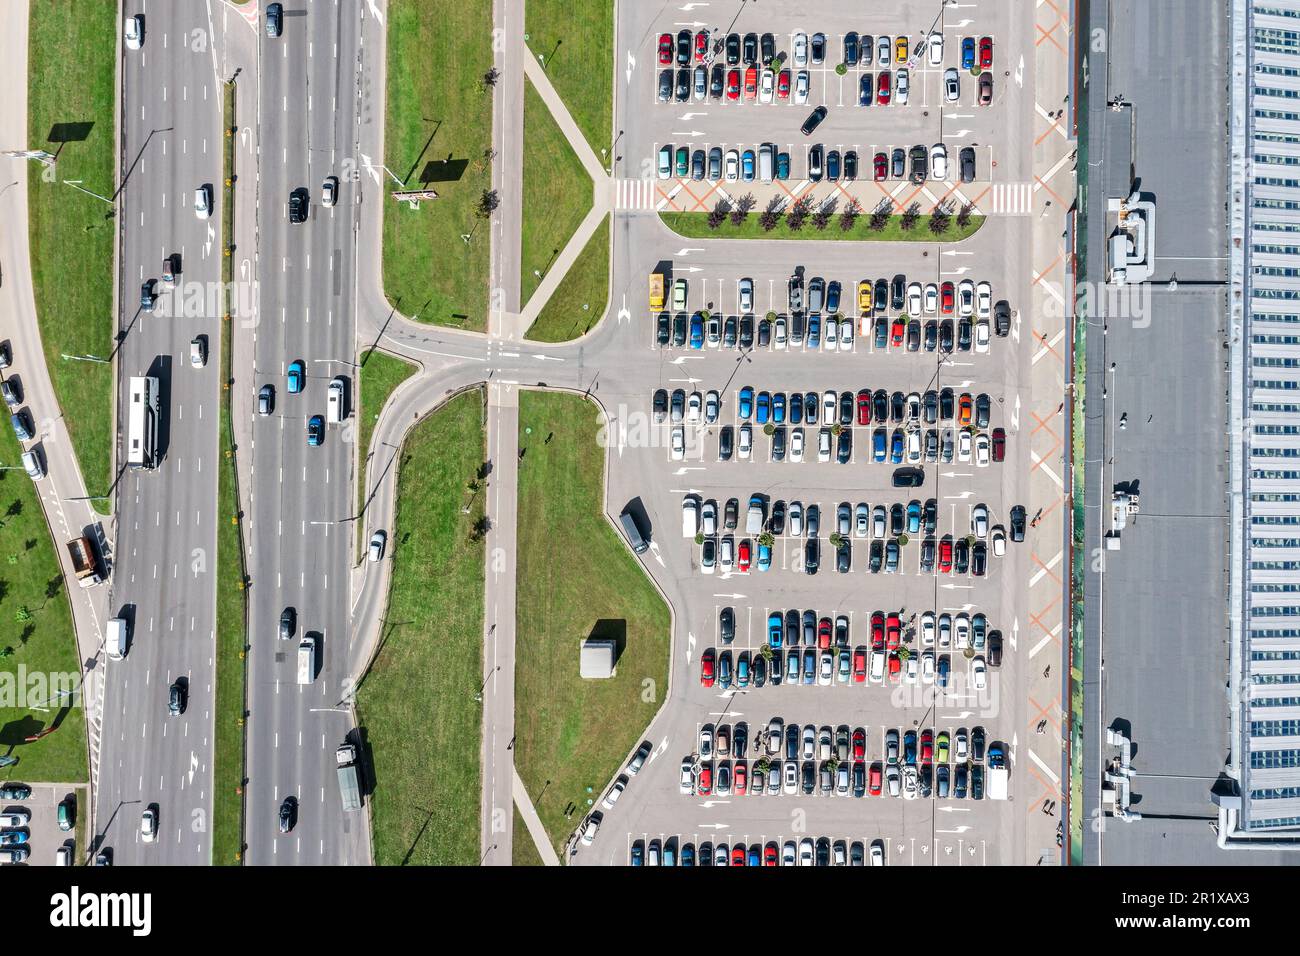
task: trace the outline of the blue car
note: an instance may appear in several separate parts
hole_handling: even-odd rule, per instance
[[[770,614],[768,619],[769,637],[769,643],[772,648],[778,649],[782,646],[783,634],[783,624],[781,612],[777,611]]]
[[[875,462],[882,463],[886,460],[886,433],[884,428],[878,428],[874,431],[873,438],[873,457]]]
[[[0,834],[0,846],[14,846],[28,843],[29,836],[28,831],[21,829],[8,830]]]
[[[755,177],[755,151],[746,149],[742,155],[742,180],[748,182],[752,182]]]
[[[760,854],[756,844],[750,847],[748,851],[747,862],[747,866],[754,867],[761,866]]]
[[[804,395],[805,409],[804,417],[807,424],[813,425],[817,423],[817,419],[819,404],[819,399],[816,392],[809,392]]]
[[[892,437],[890,458],[891,463],[898,464],[903,461],[904,453],[904,437],[901,430],[895,430]]]
[[[319,446],[323,444],[325,430],[323,417],[320,415],[314,415],[309,418],[307,425],[307,442],[309,446]]]
[[[826,311],[829,313],[835,313],[839,310],[841,294],[841,284],[838,280],[833,280],[827,285],[826,302]]]
[[[973,69],[975,63],[976,43],[974,37],[965,37],[962,42],[961,49],[961,63],[962,69],[969,70]]]
[[[772,420],[776,423],[785,423],[786,398],[784,393],[777,392],[772,395]]]
[[[768,571],[771,565],[771,546],[760,543],[758,546],[757,565],[759,571]]]
[[[807,329],[807,347],[810,349],[818,349],[820,346],[820,339],[821,321],[819,315],[814,314],[809,317]]]
[[[699,313],[695,313],[690,320],[689,339],[689,347],[694,350],[702,349],[704,342],[704,322],[702,317]]]
[[[736,670],[736,678],[737,686],[741,688],[747,687],[749,683],[750,673],[750,664],[748,652],[742,651],[738,658]]]
[[[295,360],[289,364],[287,376],[288,390],[290,394],[296,394],[302,392],[305,384],[305,366],[302,360]]]
[[[787,651],[786,660],[786,675],[789,681],[795,683],[799,683],[800,671],[799,663],[800,661],[800,654],[797,648],[792,647]]]
[[[777,157],[776,170],[776,178],[779,180],[788,180],[790,173],[790,157],[788,152],[780,152]]]
[[[921,507],[919,502],[913,501],[907,506],[907,526],[909,534],[916,534],[920,531],[921,515]]]
[[[719,684],[724,690],[730,687],[732,680],[732,656],[730,650],[723,650],[719,656],[718,663],[718,672],[717,679]]]
[[[941,688],[947,688],[948,684],[950,666],[949,657],[946,655],[940,657],[937,663],[937,685]]]
[[[641,841],[637,841],[632,845],[630,857],[630,866],[644,866],[644,847]]]
[[[739,393],[738,404],[738,412],[739,416],[742,421],[748,421],[753,413],[753,407],[754,391],[752,387],[748,386],[743,386]]]
[[[767,391],[758,392],[757,400],[756,415],[755,419],[757,424],[762,425],[767,423],[769,419],[771,411],[771,396]]]
[[[682,846],[680,853],[680,865],[683,867],[695,867],[695,851],[693,843],[687,843]]]
[[[789,408],[789,420],[792,425],[802,424],[804,403],[802,394],[798,393],[792,393],[790,397]]]
[[[802,667],[802,683],[806,685],[813,684],[816,678],[816,651],[812,648],[808,648],[804,650]]]

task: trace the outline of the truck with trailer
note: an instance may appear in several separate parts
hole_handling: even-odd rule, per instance
[[[664,277],[662,273],[658,272],[653,272],[649,274],[649,306],[652,311],[656,313],[662,311],[665,302],[664,295]]]
[[[987,756],[987,795],[990,800],[1008,800],[1008,782],[1009,774],[1003,745],[999,742],[990,743]]]
[[[344,811],[355,811],[361,808],[360,780],[356,760],[356,748],[351,744],[345,743],[336,750],[337,774],[341,800]]]
[[[68,542],[66,546],[74,569],[74,574],[80,587],[87,588],[100,584],[103,579],[99,573],[97,560],[93,543],[89,537],[83,536]]]

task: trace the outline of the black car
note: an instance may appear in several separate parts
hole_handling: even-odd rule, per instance
[[[700,181],[704,180],[705,170],[705,154],[703,150],[695,150],[692,155],[691,175],[693,180]]]
[[[786,504],[784,500],[778,499],[773,503],[769,522],[769,531],[774,535],[779,535],[783,534],[785,530],[786,510]]]
[[[739,35],[735,33],[732,33],[727,36],[725,46],[725,57],[727,65],[734,66],[740,62],[741,42]]]
[[[786,446],[786,430],[784,426],[777,426],[773,432],[772,436],[771,451],[771,461],[779,461],[785,460]]]
[[[305,188],[299,187],[291,192],[288,202],[288,215],[290,223],[297,224],[305,222],[307,218],[308,206],[308,193]]]
[[[724,506],[724,528],[728,530],[733,530],[737,527],[738,513],[738,499],[733,497],[728,499]]]
[[[873,84],[873,74],[869,73],[864,73],[860,76],[859,85],[859,89],[858,106],[868,106],[872,105],[874,99]]]
[[[893,421],[898,422],[906,419],[906,397],[904,393],[900,391],[894,391],[890,398],[890,416]]]
[[[972,322],[970,317],[962,317],[958,320],[957,331],[957,349],[960,351],[969,351],[972,343]]]
[[[890,534],[896,537],[904,533],[906,519],[904,506],[900,503],[895,503],[889,508],[890,528]]]
[[[663,69],[659,74],[658,85],[658,100],[661,102],[667,102],[671,100],[673,95],[674,77],[672,68]]]
[[[841,155],[838,150],[832,149],[827,153],[826,168],[826,177],[828,181],[834,182],[839,180],[841,171]]]
[[[903,178],[906,172],[906,152],[900,147],[893,149],[891,155],[891,177],[898,179]]]
[[[844,55],[843,61],[847,67],[856,65],[859,57],[859,36],[855,31],[850,31],[845,35],[843,43]]]
[[[876,312],[884,312],[888,306],[888,296],[889,286],[887,280],[882,278],[875,281],[873,288],[873,307]]]
[[[971,571],[974,576],[985,576],[987,569],[987,546],[985,542],[981,541],[976,541],[972,548],[971,563]]]
[[[924,332],[924,339],[923,346],[925,351],[932,352],[937,349],[938,322],[934,320],[929,320],[925,323]]]
[[[919,352],[921,345],[921,325],[920,321],[916,319],[911,319],[907,325],[906,338],[906,350],[910,352]]]
[[[818,539],[812,538],[807,541],[805,545],[805,573],[810,574],[815,574],[819,567],[819,556]]]
[[[685,313],[679,313],[673,320],[673,337],[672,344],[676,347],[682,347],[686,345],[687,340],[688,320]]]
[[[912,183],[918,185],[924,183],[928,175],[928,149],[922,145],[918,145],[911,148],[909,155],[911,170],[909,178]]]
[[[786,612],[784,623],[785,643],[791,647],[797,646],[799,641],[800,621],[800,615],[798,611],[791,609]],[[795,737],[797,747],[798,737],[796,732]],[[786,759],[795,759],[791,756]],[[790,728],[794,729],[793,724]]]
[[[853,392],[845,391],[840,394],[839,401],[839,424],[844,427],[850,426],[853,422],[854,400]]]
[[[689,100],[691,79],[689,68],[678,68],[676,76],[675,94],[677,102],[685,102]]]
[[[775,40],[773,34],[769,33],[765,33],[761,36],[760,45],[760,53],[762,65],[765,67],[770,66],[775,56]]]
[[[806,761],[802,764],[801,773],[801,786],[802,792],[806,795],[810,795],[814,792],[815,786],[815,771],[813,761]]]
[[[989,635],[987,640],[988,646],[987,652],[988,664],[991,667],[1000,667],[1002,656],[1002,637],[1000,631],[992,631]]]
[[[984,795],[984,782],[983,767],[980,765],[973,765],[970,771],[970,780],[971,798],[975,800],[982,800]]]
[[[933,537],[927,537],[922,540],[920,563],[920,571],[923,573],[933,573],[935,560],[936,544]]]
[[[661,388],[655,391],[653,398],[653,408],[654,422],[657,424],[662,423],[667,419],[668,411],[668,395],[666,390]]]
[[[810,114],[801,127],[801,133],[805,136],[811,135],[824,120],[828,112],[826,107],[823,105],[815,108]]]
[[[976,398],[975,403],[975,423],[977,428],[984,429],[988,427],[990,421],[991,403],[990,396],[986,393],[979,393]]]
[[[280,617],[279,622],[278,637],[282,640],[292,639],[296,631],[296,610],[292,607],[285,607]]]
[[[852,429],[846,428],[841,431],[837,441],[837,462],[841,464],[846,464],[850,461],[852,454]]]
[[[971,755],[973,760],[977,762],[983,761],[985,753],[986,740],[984,728],[981,726],[975,726],[971,732]]]
[[[724,607],[719,614],[719,635],[720,639],[723,644],[730,644],[734,641],[735,633],[735,617],[733,608],[729,607]]]
[[[917,467],[902,467],[894,470],[892,482],[893,486],[901,488],[914,487],[920,487],[924,480],[924,469]]]
[[[179,716],[185,712],[187,695],[183,679],[178,679],[169,686],[168,709],[169,716]]]
[[[976,158],[974,148],[968,146],[960,150],[959,158],[960,179],[962,183],[970,183],[975,179],[976,171]]]
[[[994,306],[994,330],[996,335],[1000,337],[1006,337],[1009,333],[1011,321],[1011,312],[1009,304],[1006,300],[999,300]]]
[[[923,508],[923,530],[926,535],[932,535],[936,532],[937,524],[937,501],[934,499],[928,499]]]
[[[742,61],[747,65],[756,65],[758,57],[758,35],[752,32],[745,35],[743,41]]]
[[[845,181],[851,181],[856,180],[858,173],[858,156],[856,151],[851,150],[844,152],[843,163],[844,170],[843,174]]]
[[[679,66],[684,66],[690,63],[691,55],[691,51],[693,36],[689,29],[683,29],[677,34],[676,47],[676,61]]]
[[[733,453],[733,439],[734,433],[731,425],[721,427],[719,439],[719,460],[724,461],[730,461]]]
[[[279,832],[284,833],[290,833],[294,826],[296,821],[297,800],[293,797],[288,795],[284,800],[280,806],[278,816],[278,822]]]
[[[837,547],[836,556],[836,570],[840,573],[848,573],[851,565],[851,557],[850,555],[851,547],[849,539],[842,539]]]
[[[880,572],[883,564],[883,555],[884,553],[883,542],[879,540],[875,540],[871,542],[869,554],[869,569],[870,573],[875,574]]]
[[[967,573],[969,566],[970,549],[967,541],[963,538],[959,538],[953,542],[953,573],[958,574],[963,574]]]
[[[954,341],[953,322],[949,319],[945,319],[940,322],[939,327],[939,348],[940,352],[947,353],[953,351]]]
[[[922,400],[923,418],[926,423],[932,425],[937,423],[938,419],[938,407],[939,403],[938,394],[935,390],[931,389],[926,391]]]
[[[873,394],[872,401],[873,407],[872,411],[873,417],[877,422],[884,421],[888,418],[888,412],[889,394],[883,389],[879,389]]]
[[[724,68],[722,63],[715,63],[711,71],[710,86],[709,90],[711,98],[718,99],[723,96],[724,88]]]
[[[966,764],[957,764],[955,774],[954,797],[958,799],[965,799],[967,795],[967,787],[968,773]]]
[[[754,316],[749,315],[741,317],[739,325],[739,347],[743,349],[748,349],[752,347],[754,343],[754,327],[755,321]]]
[[[667,312],[659,314],[657,321],[657,333],[656,338],[657,344],[661,347],[668,346],[671,340],[671,319]]]
[[[141,286],[140,307],[143,312],[153,312],[156,297],[154,290],[155,280],[151,278],[144,281]]]
[[[944,388],[939,394],[940,408],[939,413],[942,420],[952,420],[954,415],[955,405],[954,391],[950,388]]]
[[[30,798],[32,790],[30,786],[20,783],[4,783],[0,785],[0,800],[9,801],[24,801]]]
[[[810,40],[810,59],[813,65],[824,63],[826,48],[826,38],[823,33],[818,32],[813,34]]]
[[[759,325],[757,336],[757,345],[761,348],[769,347],[771,335],[771,323],[764,322]]]
[[[265,28],[266,36],[270,38],[277,38],[281,36],[282,30],[282,19],[283,15],[282,4],[277,2],[271,4],[267,7],[266,14]]]
[[[902,274],[896,274],[892,280],[890,288],[890,308],[895,311],[900,311],[904,308],[906,289],[906,277]]]

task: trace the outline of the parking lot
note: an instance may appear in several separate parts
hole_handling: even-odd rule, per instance
[[[77,814],[84,802],[84,792],[63,785],[45,784],[30,785],[30,795],[23,799],[0,799],[0,817],[6,822],[0,832],[0,841],[4,841],[4,849],[25,849],[28,855],[21,862],[27,865],[55,866],[57,856],[63,847],[68,848],[69,866],[75,857]],[[63,819],[69,829],[64,829],[60,822],[59,805],[66,802],[69,811]],[[20,788],[28,785],[14,784]]]
[[[629,215],[617,229],[612,293],[629,362],[620,375],[602,375],[595,393],[609,417],[608,509],[636,511],[650,549],[641,558],[674,609],[671,688],[635,766],[592,793],[590,843],[576,841],[575,863],[661,864],[723,853],[730,862],[805,863],[810,840],[813,863],[878,859],[886,865],[975,865],[1030,862],[1051,840],[1053,803],[1055,711],[1026,690],[1049,675],[1059,625],[1028,591],[1060,579],[1036,547],[1044,484],[1058,479],[1035,445],[1061,397],[1059,376],[1036,395],[1036,374],[1055,347],[1030,310],[1036,291],[1027,219],[993,216],[971,238],[956,244],[682,239],[650,217]],[[830,149],[854,147],[868,164],[873,143],[946,143],[986,150],[996,177],[1026,177],[1033,161],[1023,131],[1032,104],[1021,97],[1033,15],[983,1],[921,12],[900,2],[879,4],[862,23],[823,2],[744,7],[722,35],[773,34],[774,61],[798,32],[827,34],[826,63],[810,69],[810,103],[722,101],[657,102],[657,39],[706,26],[677,11],[620,10],[619,42],[642,61],[626,75],[629,98],[622,103],[623,173],[666,143],[708,144],[789,143],[796,154],[812,143],[797,130],[819,94],[829,111],[814,137]],[[913,61],[908,105],[854,105],[864,63],[836,75],[846,32],[926,37],[939,17],[946,40],[940,67]],[[970,106],[966,73],[958,103],[939,106],[941,71],[958,64],[965,36],[992,37],[996,78],[991,106]],[[753,741],[773,721],[818,729],[816,754],[757,751]],[[844,761],[820,748],[822,728],[863,740]],[[716,733],[747,726],[750,752],[719,754]],[[985,747],[958,757],[955,739],[979,727]],[[712,728],[713,752],[703,754],[702,732]],[[954,183],[925,183],[945,196]],[[913,734],[934,748],[906,747]],[[994,764],[1010,768],[1007,790]],[[652,301],[658,274],[664,301]]]

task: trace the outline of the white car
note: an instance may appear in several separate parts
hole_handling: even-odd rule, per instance
[[[705,537],[713,537],[717,532],[717,512],[716,503],[711,500],[704,502],[701,511],[701,531]]]
[[[936,181],[944,181],[948,179],[947,158],[946,147],[941,143],[937,143],[931,148],[930,163],[930,179]]]
[[[798,105],[802,105],[807,103],[809,98],[810,84],[809,72],[804,69],[797,73],[795,81],[794,102]]]
[[[870,865],[874,867],[877,866],[884,866],[884,849],[880,841],[875,841],[871,844],[870,851]]]
[[[904,671],[904,678],[906,683],[913,684],[917,683],[919,675],[919,658],[916,656],[909,656]]]
[[[704,410],[704,420],[706,424],[714,424],[719,420],[721,400],[719,393],[715,390],[711,390],[705,395]]]
[[[773,340],[775,349],[780,350],[784,350],[787,345],[787,320],[782,316],[776,319],[774,326]]]
[[[771,103],[774,97],[775,83],[775,73],[770,69],[764,69],[761,75],[759,87],[759,101],[762,103]]]
[[[733,148],[726,153],[724,167],[724,179],[729,182],[736,182],[739,178],[739,152]]]
[[[201,337],[197,337],[191,341],[190,350],[190,363],[193,368],[205,368],[207,357],[206,341]]]
[[[923,310],[923,296],[922,287],[919,282],[913,282],[909,284],[907,291],[907,311],[910,315],[915,316],[920,315]]]
[[[984,690],[987,685],[987,672],[985,660],[982,656],[976,656],[972,661],[971,672],[972,684],[976,690]]]
[[[781,866],[795,866],[797,861],[797,854],[795,841],[787,841],[783,844]]]
[[[128,50],[139,50],[142,46],[144,31],[144,18],[142,14],[137,14],[126,18],[124,25],[124,44]]]
[[[823,345],[824,350],[830,351],[834,351],[838,348],[839,340],[839,323],[837,319],[833,317],[828,317],[825,323]]]
[[[990,324],[988,318],[981,318],[976,321],[974,332],[974,348],[975,352],[983,354],[988,352],[990,347]]]
[[[882,505],[878,505],[873,509],[872,518],[872,531],[873,537],[879,540],[885,538],[887,534],[887,509]]]
[[[822,420],[829,425],[834,423],[837,419],[838,401],[838,396],[836,392],[832,390],[826,390],[823,395],[823,409]]]
[[[24,827],[28,826],[30,819],[30,811],[21,808],[0,813],[0,826],[7,827]]]
[[[805,837],[800,841],[799,850],[799,866],[812,866],[814,861],[813,842],[811,838]]]
[[[944,73],[944,97],[947,102],[955,102],[959,100],[960,94],[960,84],[957,69],[949,67]]]
[[[699,391],[693,391],[688,399],[686,421],[691,424],[697,424],[701,421],[703,400]]]
[[[880,35],[877,39],[877,60],[879,65],[882,69],[888,67],[893,61],[893,41],[891,37],[887,35]]]
[[[35,451],[27,451],[22,453],[21,458],[21,462],[24,469],[28,476],[34,480],[40,480],[44,478],[46,474],[45,469],[38,455]]]
[[[386,541],[386,532],[382,530],[376,530],[371,538],[368,549],[368,560],[373,563],[381,561],[385,553]]]
[[[990,440],[987,433],[981,433],[975,437],[975,465],[982,467],[987,466],[990,461]]]
[[[885,654],[884,650],[873,650],[870,657],[869,672],[870,681],[874,683],[882,683],[884,678]]]
[[[710,760],[713,756],[713,728],[711,724],[701,727],[699,742],[699,755],[701,760]]]
[[[662,180],[670,178],[672,174],[672,150],[670,146],[666,145],[661,147],[658,154],[657,177]]]
[[[903,768],[903,795],[905,799],[915,799],[918,795],[918,772],[916,767],[910,765]]]
[[[753,309],[753,282],[751,278],[742,278],[738,284],[739,308],[742,314],[752,313]]]
[[[671,459],[678,461],[683,460],[685,456],[685,433],[684,426],[679,425],[672,428],[671,439]]]
[[[907,460],[911,463],[916,463],[920,461],[922,456],[922,449],[921,434],[919,429],[913,428],[908,431],[906,440],[907,452]]]
[[[987,537],[989,517],[987,506],[981,503],[975,505],[972,510],[971,519],[972,531],[977,538],[983,539]]]
[[[829,428],[821,428],[819,431],[818,446],[818,461],[823,463],[829,461],[831,456],[831,433]]]
[[[850,319],[845,319],[840,322],[840,351],[851,351],[853,344],[853,323]]]
[[[971,626],[969,616],[964,613],[958,613],[953,620],[956,646],[958,650],[963,650],[970,645]]]
[[[833,671],[833,657],[830,651],[823,651],[821,655],[818,679],[819,686],[828,686],[832,683]]]
[[[900,67],[896,72],[895,77],[894,102],[897,105],[907,105],[910,91],[910,73],[908,69],[904,67]]]
[[[963,429],[959,434],[957,456],[959,462],[969,462],[971,459],[972,437],[970,432]]]
[[[212,191],[211,186],[206,183],[195,188],[194,199],[194,208],[197,218],[204,220],[210,218],[212,211]]]
[[[792,61],[795,67],[805,67],[808,63],[808,38],[806,34],[802,32],[797,32],[794,36],[792,42]]]
[[[738,434],[737,449],[738,457],[742,460],[750,460],[752,453],[752,427],[748,422],[741,425]]]
[[[599,829],[602,818],[602,814],[598,811],[591,814],[584,826],[581,838],[582,843],[588,846],[592,844]]]
[[[925,286],[924,293],[924,311],[929,314],[933,314],[937,312],[938,307],[939,289],[937,284],[930,283]]]
[[[962,316],[971,316],[974,311],[974,282],[968,278],[960,282],[958,288],[958,298],[959,314]]]
[[[783,777],[782,792],[786,795],[792,795],[796,793],[798,788],[798,764],[794,761],[785,761],[783,771]]]
[[[734,538],[730,535],[722,537],[720,548],[720,565],[723,573],[730,573],[734,567],[735,553],[735,547]]]
[[[936,671],[935,654],[933,650],[927,650],[922,652],[921,657],[921,678],[924,683],[933,683]]]
[[[920,629],[921,643],[923,647],[930,648],[934,647],[936,634],[936,621],[934,612],[928,610],[921,613],[920,618]]]
[[[940,32],[933,32],[929,34],[927,45],[929,66],[937,67],[942,65],[944,44],[943,37]]]
[[[994,555],[999,557],[1005,555],[1006,549],[1006,535],[1004,529],[1000,525],[994,527],[991,531],[991,548]]]
[[[143,811],[141,821],[141,827],[140,831],[142,841],[146,843],[154,843],[157,837],[157,811],[150,807]]]
[[[613,808],[622,794],[628,783],[628,777],[620,775],[607,793],[602,801],[602,805],[608,810]]]
[[[954,762],[959,763],[963,763],[967,761],[969,757],[968,748],[968,738],[967,731],[963,728],[959,728],[954,736]]]
[[[976,287],[976,315],[982,318],[988,318],[991,314],[992,309],[991,288],[991,284],[986,281],[980,281]]]
[[[789,536],[796,538],[801,537],[803,533],[803,508],[801,502],[797,501],[791,501],[788,510]]]
[[[804,449],[804,430],[801,428],[795,428],[791,433],[790,439],[789,456],[791,461],[796,462],[802,462]]]
[[[695,788],[695,784],[693,768],[693,764],[690,758],[684,758],[681,765],[679,788],[682,794],[691,794]]]
[[[937,621],[938,639],[938,647],[945,648],[949,647],[951,643],[952,623],[951,615],[947,613],[939,614]]]

